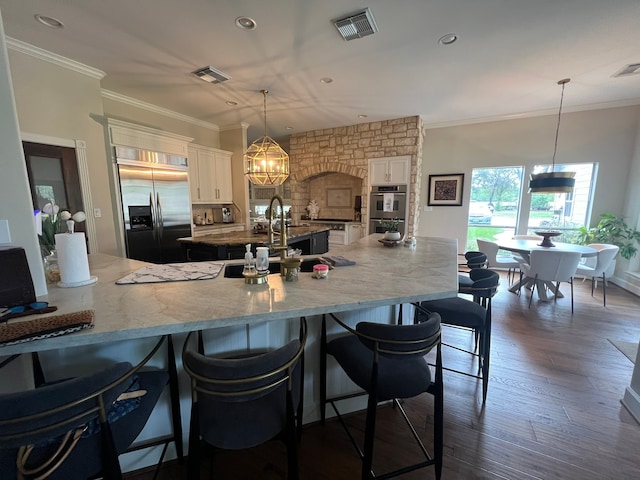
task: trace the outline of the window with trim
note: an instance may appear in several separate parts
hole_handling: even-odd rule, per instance
[[[523,180],[524,166],[474,168],[472,173],[466,250],[477,250],[476,238],[495,240],[510,238],[518,231],[526,231],[530,234],[539,229],[550,229],[562,231],[562,235],[558,241],[571,243],[575,241],[579,227],[588,225],[592,207],[593,192],[597,170],[595,162],[582,164],[555,165],[557,171],[574,171],[576,183],[572,192],[559,194],[531,194],[530,207],[528,211],[522,211],[520,200],[526,193],[529,184]],[[535,165],[533,173],[549,171],[551,165]]]
[[[472,172],[468,224],[467,250],[477,250],[476,238],[485,238],[491,240],[495,240],[506,233],[510,238],[515,232],[519,214],[519,207],[524,169],[521,165],[511,167],[498,167],[474,168]]]
[[[527,226],[528,231],[532,233],[536,230],[547,229],[562,231],[562,236],[557,240],[570,243],[574,242],[579,228],[588,224],[592,205],[592,194],[595,175],[595,163],[585,163],[583,164],[556,165],[556,171],[570,171],[575,172],[575,185],[572,192],[550,194],[536,193],[532,194]],[[548,165],[536,165],[533,170],[534,174],[543,171],[547,171]]]

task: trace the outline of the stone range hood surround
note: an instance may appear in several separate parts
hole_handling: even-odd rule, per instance
[[[362,179],[361,191],[351,195],[362,195],[362,207],[361,212],[364,223],[368,217],[369,177],[369,159],[399,156],[411,156],[411,177],[409,187],[409,208],[407,213],[408,235],[413,235],[417,229],[419,217],[419,202],[422,168],[423,127],[422,119],[418,116],[403,118],[307,132],[291,135],[289,147],[292,201],[292,218],[296,219],[306,213],[306,207],[309,201],[310,180],[323,174],[339,173]]]
[[[365,182],[366,176],[362,177],[362,172],[347,173],[332,171],[326,171],[316,175],[311,176],[302,181],[297,184],[299,193],[309,200],[315,200],[320,208],[319,215],[320,218],[341,218],[347,220],[353,220],[355,213],[354,209],[355,205],[354,197],[357,195],[362,195],[362,190],[366,188]],[[349,189],[351,193],[350,205],[342,207],[334,206],[329,206],[329,197],[331,189]],[[303,215],[307,213],[306,204],[301,213]]]

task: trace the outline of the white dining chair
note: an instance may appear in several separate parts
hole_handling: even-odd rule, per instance
[[[591,266],[587,264],[579,265],[576,272],[576,276],[581,276],[587,278],[591,278],[591,294],[593,297],[597,278],[601,277],[603,285],[603,306],[606,306],[606,272],[617,255],[619,251],[619,246],[608,244],[589,244],[588,246],[597,250],[598,252],[595,265]]]
[[[499,268],[502,269],[507,269],[508,275],[508,280],[511,284],[515,275],[515,269],[519,269],[520,264],[512,255],[502,254],[498,254],[499,248],[498,243],[485,239],[476,239],[478,250],[487,256],[488,268],[493,269]]]
[[[513,235],[512,238],[514,240],[523,240],[542,241],[543,237],[535,235]],[[515,254],[514,255],[514,259],[520,263],[527,262],[527,259],[521,255],[517,253]]]
[[[582,254],[578,252],[570,252],[559,250],[553,250],[545,249],[543,250],[532,250],[530,256],[530,262],[520,264],[523,273],[534,280],[529,301],[529,308],[531,303],[536,287],[541,288],[542,282],[555,282],[554,301],[557,301],[559,286],[561,282],[566,282],[570,283],[571,289],[571,310],[573,315],[574,310],[573,293],[573,278],[576,272]]]

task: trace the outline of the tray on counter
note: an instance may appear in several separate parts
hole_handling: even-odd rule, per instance
[[[404,239],[402,238],[398,240],[394,240],[380,239],[378,241],[387,247],[394,247],[404,243]]]

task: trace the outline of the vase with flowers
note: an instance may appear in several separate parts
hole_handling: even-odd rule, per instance
[[[386,240],[395,241],[399,241],[401,238],[401,234],[398,230],[400,220],[396,217],[389,219],[383,219],[379,220],[381,227],[385,229],[384,238]]]
[[[86,220],[86,215],[83,211],[79,211],[72,215],[68,210],[60,210],[59,206],[52,203],[48,203],[44,205],[40,214],[41,218],[41,224],[38,230],[38,236],[44,263],[46,279],[52,283],[60,281],[60,274],[55,246],[55,233],[74,232],[74,226],[76,222],[82,222]]]

